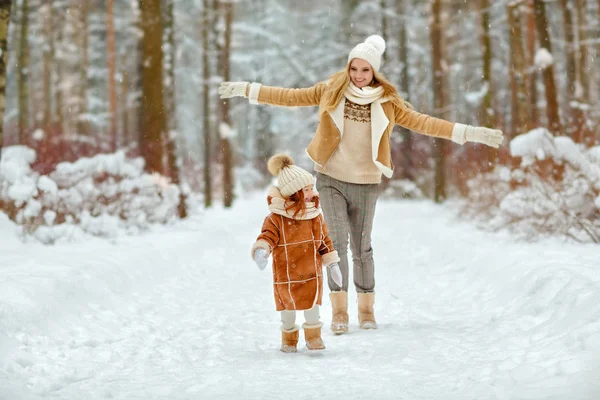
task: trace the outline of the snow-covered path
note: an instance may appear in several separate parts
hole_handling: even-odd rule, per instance
[[[112,243],[103,240],[49,247],[22,243],[11,237],[9,222],[0,222],[0,399],[278,399],[282,398],[467,399],[600,399],[600,246],[568,245],[555,241],[518,245],[505,236],[485,234],[458,220],[447,209],[424,202],[379,202],[375,225],[374,245],[377,273],[376,315],[381,328],[376,331],[359,331],[356,320],[355,293],[350,293],[351,333],[336,338],[324,329],[325,352],[309,352],[301,345],[298,354],[283,354],[278,351],[280,337],[278,315],[274,310],[270,272],[258,270],[249,258],[249,249],[260,228],[267,207],[260,193],[228,210],[217,209],[174,226],[160,228],[139,237],[123,237]],[[321,316],[326,325],[330,322],[330,303],[325,297]]]

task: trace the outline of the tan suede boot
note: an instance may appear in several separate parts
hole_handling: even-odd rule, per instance
[[[377,329],[377,324],[375,320],[373,307],[374,303],[374,293],[362,293],[358,292],[358,315],[360,328],[365,329]]]
[[[330,293],[330,298],[332,306],[332,318],[331,329],[333,333],[337,335],[345,333],[348,331],[348,322],[349,318],[347,308],[348,310],[348,296],[347,292],[343,291],[339,291]]]
[[[288,331],[282,330],[282,341],[280,350],[285,353],[293,353],[297,352],[297,345],[299,337],[299,331],[296,327],[294,331]]]
[[[321,337],[321,329],[322,323],[316,326],[312,326],[304,324],[304,332],[305,336],[306,346],[309,350],[322,350],[326,348],[323,341]]]

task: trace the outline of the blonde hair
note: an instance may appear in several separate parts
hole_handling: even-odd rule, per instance
[[[320,114],[333,111],[343,98],[346,89],[350,82],[350,62],[345,69],[337,72],[329,78],[322,102],[324,105],[321,107]],[[376,87],[382,86],[384,91],[382,97],[388,97],[393,104],[401,108],[408,108],[413,109],[413,105],[401,98],[395,86],[382,74],[373,70],[374,74],[371,86]]]

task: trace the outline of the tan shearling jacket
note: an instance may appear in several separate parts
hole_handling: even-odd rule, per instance
[[[372,125],[372,154],[374,162],[386,177],[391,177],[393,172],[390,141],[391,133],[395,123],[418,133],[451,140],[454,123],[417,112],[407,107],[398,107],[384,97],[372,103],[371,113]],[[251,103],[256,104],[266,104],[289,107],[306,106],[325,106],[320,102],[327,87],[327,82],[321,82],[309,88],[293,89],[266,86],[256,83],[250,84],[248,96]],[[325,165],[340,143],[343,134],[344,112],[344,101],[340,101],[337,107],[331,112],[322,113],[316,132],[306,150],[312,161],[321,166]]]

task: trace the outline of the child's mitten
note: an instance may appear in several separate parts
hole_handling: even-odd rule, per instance
[[[253,259],[257,265],[260,270],[263,270],[267,264],[267,260],[269,255],[269,253],[266,249],[260,248],[259,248],[255,250]]]

